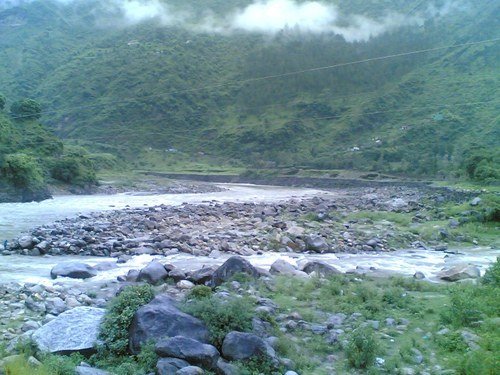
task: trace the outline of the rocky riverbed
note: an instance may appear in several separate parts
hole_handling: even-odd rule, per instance
[[[51,274],[55,280],[51,285],[7,283],[0,286],[1,301],[0,318],[2,341],[11,343],[10,349],[18,338],[28,336],[64,312],[79,308],[103,308],[122,286],[143,281],[157,285],[157,292],[166,294],[178,301],[196,284],[220,285],[217,273],[224,275],[223,281],[235,272],[217,271],[222,260],[215,265],[197,269],[175,266],[164,260],[175,256],[210,259],[225,259],[231,256],[241,256],[258,259],[269,254],[285,255],[285,260],[278,256],[266,269],[251,269],[250,274],[268,277],[275,275],[306,278],[313,274],[324,276],[339,274],[347,270],[312,258],[322,256],[331,256],[337,259],[356,254],[371,254],[373,260],[396,251],[398,247],[418,250],[448,252],[448,241],[456,240],[457,235],[446,233],[459,221],[434,208],[448,202],[469,202],[472,197],[443,190],[422,190],[400,187],[341,189],[326,195],[275,202],[236,203],[207,201],[200,204],[164,205],[85,214],[38,227],[10,242],[3,252],[4,259],[20,255],[40,257],[63,256],[80,257],[82,261],[53,267]],[[396,220],[375,221],[369,212],[406,218],[415,225],[440,220],[432,236],[423,237],[418,231],[401,231]],[[280,327],[285,331],[293,331],[300,324],[313,332],[321,330],[320,335],[337,335],[326,325],[304,323],[300,316],[280,316]],[[442,273],[442,279],[452,281],[480,276],[482,270],[474,265],[457,263]],[[155,258],[154,262],[121,274],[114,280],[94,278],[98,274],[116,271],[117,267],[142,256]],[[362,274],[378,270],[367,261],[360,267],[349,267],[350,272]],[[86,264],[88,257],[110,258],[93,266]],[[68,282],[68,277],[87,280],[78,284]],[[341,316],[347,322],[360,317]],[[424,273],[416,273],[415,278],[426,278]],[[263,303],[261,310],[274,308]],[[473,207],[480,203],[470,201]]]

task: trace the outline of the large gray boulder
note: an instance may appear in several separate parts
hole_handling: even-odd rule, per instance
[[[318,276],[325,277],[330,277],[336,275],[342,274],[342,272],[330,265],[322,261],[310,261],[303,266],[301,270],[309,274],[314,274]]]
[[[196,284],[201,284],[205,285],[210,283],[215,272],[216,272],[217,268],[216,266],[211,266],[209,267],[205,267],[194,272],[190,273],[188,279]]]
[[[142,344],[150,340],[158,341],[164,338],[178,336],[182,336],[196,340],[203,343],[209,343],[209,333],[203,322],[198,319],[179,310],[176,305],[175,301],[166,295],[158,295],[149,303],[138,310],[134,316],[129,332],[130,351],[135,354],[139,353],[141,348]]]
[[[98,340],[99,327],[102,319],[105,313],[104,309],[89,307],[76,307],[74,309],[64,312],[34,332],[32,338],[41,351],[55,353],[88,352],[93,350]]]
[[[269,344],[259,337],[253,334],[233,331],[226,335],[223,342],[222,349],[223,358],[233,361],[245,360],[258,356],[264,356],[274,360],[276,356],[274,349]]]
[[[470,265],[464,265],[457,265],[453,267],[443,270],[436,275],[441,279],[447,281],[457,281],[467,279],[474,279],[480,277],[480,271],[478,267]]]
[[[224,264],[219,267],[212,276],[211,286],[215,287],[220,285],[229,280],[235,275],[239,273],[243,273],[249,275],[250,277],[257,278],[259,277],[259,273],[256,268],[251,265],[248,261],[240,256],[233,256],[227,260]]]
[[[91,266],[87,264],[81,263],[73,262],[71,263],[64,263],[58,264],[52,268],[51,273],[51,278],[55,279],[58,277],[66,277],[78,279],[85,279],[93,277],[97,275],[96,270]]]
[[[157,363],[156,367],[156,371],[158,375],[176,375],[177,371],[190,365],[189,363],[181,359],[175,358],[160,358]]]
[[[209,369],[217,369],[217,362],[220,356],[218,350],[212,345],[202,343],[196,340],[181,336],[176,336],[174,337],[165,339],[158,342],[155,348],[156,353],[161,357],[171,357],[185,360],[191,364],[203,367]]]
[[[143,281],[154,285],[158,284],[164,280],[168,277],[168,273],[164,266],[160,263],[156,261],[153,261],[141,270],[138,276],[137,281]]]
[[[301,271],[299,271],[296,267],[282,259],[278,259],[271,265],[270,272],[273,275],[300,276],[298,277],[308,277],[308,276],[305,272]]]
[[[330,247],[326,241],[322,236],[316,235],[309,235],[305,237],[306,249],[307,250],[313,251],[318,253],[322,253],[327,252],[330,248]]]

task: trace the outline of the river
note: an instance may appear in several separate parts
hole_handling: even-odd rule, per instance
[[[197,194],[179,194],[147,195],[136,193],[109,195],[73,196],[60,196],[38,203],[18,203],[0,204],[0,238],[12,238],[34,227],[79,214],[84,213],[133,207],[164,205],[179,205],[185,202],[199,204],[210,201],[229,202],[273,202],[296,198],[303,198],[321,195],[330,195],[334,193],[311,189],[230,184],[219,184],[227,190],[221,192]],[[389,274],[411,275],[420,270],[432,280],[437,281],[435,276],[443,267],[461,263],[469,263],[477,266],[483,271],[500,255],[500,251],[481,247],[463,249],[455,249],[448,253],[429,250],[399,250],[395,252],[352,254],[304,254],[270,253],[248,257],[249,261],[254,265],[268,269],[275,260],[280,258],[296,264],[308,260],[322,260],[344,271],[371,272],[384,275]],[[53,283],[50,279],[50,269],[57,263],[73,261],[85,262],[92,265],[103,262],[116,261],[116,259],[91,257],[61,256],[32,257],[14,255],[0,257],[0,282],[18,282]],[[185,254],[178,254],[167,257],[162,257],[162,261],[173,264],[186,271],[198,269],[206,265],[219,265],[230,256],[224,254],[217,258],[203,257],[195,257]],[[140,269],[154,258],[148,255],[138,256],[114,269],[101,272],[91,281],[63,280],[68,283],[79,283],[116,280],[117,276],[125,274],[129,269]]]

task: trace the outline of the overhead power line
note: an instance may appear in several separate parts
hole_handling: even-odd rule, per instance
[[[114,104],[124,104],[138,100],[142,100],[157,97],[168,96],[183,93],[195,92],[200,91],[219,88],[232,85],[243,84],[288,77],[302,74],[329,70],[337,68],[385,60],[400,57],[411,56],[426,53],[455,48],[460,48],[489,43],[495,43],[500,41],[500,37],[491,39],[431,48],[404,52],[388,55],[353,61],[318,67],[299,70],[279,74],[256,77],[240,80],[227,81],[219,84],[203,86],[192,88],[137,97],[126,98],[121,100],[110,101],[110,102],[91,105],[70,107],[63,110],[49,110],[40,112],[42,115],[56,113],[63,111],[87,109],[97,108]],[[15,119],[30,117],[30,115],[12,117]]]

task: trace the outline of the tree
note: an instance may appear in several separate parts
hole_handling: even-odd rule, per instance
[[[17,118],[24,119],[40,119],[41,115],[42,108],[40,104],[34,100],[30,99],[23,99],[13,103],[10,109],[12,115]]]
[[[4,109],[5,107],[6,101],[6,97],[0,93],[0,111]]]
[[[15,154],[10,154],[5,156],[4,162],[1,171],[8,181],[15,187],[19,189],[25,189],[29,191],[35,191],[44,187],[44,182],[43,173],[37,161],[31,156],[21,153],[17,153]]]

